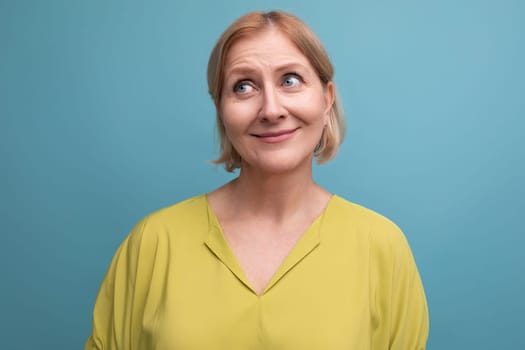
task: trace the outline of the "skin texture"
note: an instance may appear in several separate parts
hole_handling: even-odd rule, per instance
[[[243,160],[242,167],[244,171],[254,168],[259,172],[272,174],[293,171],[300,167],[311,168],[313,150],[320,140],[323,129],[328,119],[328,113],[333,100],[333,87],[331,83],[325,89],[309,61],[283,33],[276,29],[269,29],[241,39],[233,44],[227,57],[225,69],[225,81],[220,108],[220,113],[227,135]]]
[[[241,38],[232,45],[226,59],[223,92],[218,110],[225,128],[227,136],[242,158],[240,177],[208,194],[209,202],[221,225],[223,233],[252,287],[258,293],[262,292],[275,272],[309,226],[324,210],[331,195],[312,180],[312,163],[314,150],[320,139],[334,99],[334,88],[331,82],[324,86],[308,60],[288,38],[285,34],[274,28],[270,28]]]

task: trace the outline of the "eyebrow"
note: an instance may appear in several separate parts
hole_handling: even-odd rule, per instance
[[[251,65],[243,62],[236,65],[231,69],[225,72],[225,77],[236,74],[240,75],[253,73],[260,69],[255,68]],[[275,72],[279,72],[294,71],[298,69],[302,71],[308,71],[308,68],[303,64],[296,62],[287,62],[280,65],[273,69]]]

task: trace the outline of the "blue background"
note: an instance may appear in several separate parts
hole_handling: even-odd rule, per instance
[[[213,189],[232,177],[206,162],[216,156],[213,105],[207,94],[205,72],[209,51],[224,28],[234,19],[250,10],[280,8],[298,14],[316,31],[326,45],[336,68],[336,79],[348,118],[348,135],[338,157],[330,163],[315,169],[315,179],[329,190],[382,213],[401,225],[412,246],[426,289],[431,315],[430,349],[524,349],[525,299],[523,212],[525,208],[525,94],[525,2],[505,0],[377,1],[140,1],[0,0],[0,216],[2,226],[0,252],[0,329],[2,349],[81,349],[90,331],[92,307],[100,281],[118,244],[141,217],[156,209]]]

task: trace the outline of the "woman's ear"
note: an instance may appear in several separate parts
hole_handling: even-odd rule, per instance
[[[217,116],[220,116],[221,115],[220,110],[220,103],[218,101],[214,101],[214,104],[216,111]]]
[[[324,115],[325,119],[325,125],[328,121],[329,115],[335,100],[335,87],[333,82],[329,81],[326,85],[324,89],[325,109]]]

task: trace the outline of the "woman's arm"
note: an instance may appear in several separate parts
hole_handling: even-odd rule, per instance
[[[85,345],[85,350],[95,350],[120,349],[133,350],[139,343],[141,316],[143,312],[146,288],[140,286],[142,278],[141,270],[144,270],[144,262],[149,261],[141,253],[144,244],[143,235],[146,219],[136,226],[122,243],[115,254],[101,285],[94,305],[92,332]]]
[[[376,235],[372,238],[372,248],[374,252],[371,256],[372,273],[372,313],[373,321],[376,327],[371,340],[371,349],[408,350],[425,350],[429,331],[429,320],[426,299],[422,283],[410,248],[403,234],[393,223],[389,228],[384,226],[381,229],[382,234]]]

